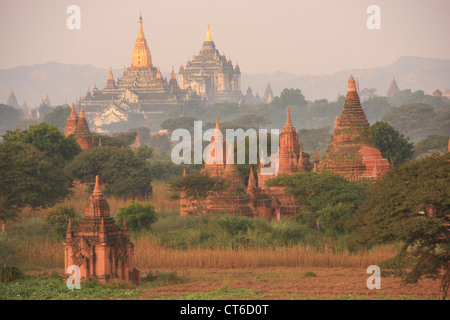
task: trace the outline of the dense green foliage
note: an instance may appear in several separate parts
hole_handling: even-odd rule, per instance
[[[169,186],[173,198],[177,199],[182,191],[187,197],[193,197],[197,199],[204,199],[211,192],[218,192],[224,190],[226,186],[226,182],[223,178],[219,177],[212,177],[205,173],[195,172],[194,173],[184,176],[180,178],[174,179],[170,181]]]
[[[415,145],[414,152],[414,156],[416,159],[421,157],[427,155],[438,152],[447,151],[449,142],[449,136],[437,135],[429,135],[428,137],[420,141]]]
[[[68,225],[70,218],[72,225],[72,229],[74,229],[78,226],[81,216],[76,210],[73,206],[61,205],[57,205],[47,212],[46,217],[45,215],[44,229],[48,230],[50,233],[54,233],[58,238],[63,239],[65,238]]]
[[[81,148],[76,141],[73,135],[66,137],[59,131],[57,126],[53,126],[44,122],[43,123],[32,125],[27,129],[23,130],[17,129],[13,131],[8,131],[3,137],[4,141],[12,141],[30,144],[34,146],[41,151],[45,152],[45,155],[57,166],[62,168],[72,159],[81,152]]]
[[[266,184],[270,186],[286,186],[285,193],[294,195],[295,200],[300,206],[299,213],[295,216],[295,220],[301,224],[309,228],[319,230],[327,235],[335,238],[349,234],[351,230],[349,223],[356,214],[356,210],[365,200],[367,190],[368,182],[362,181],[349,181],[335,173],[325,171],[319,174],[312,172],[306,172],[293,175],[282,174],[267,181]]]
[[[448,227],[450,220],[450,186],[449,182],[450,170],[450,152],[443,155],[431,156],[418,161],[409,162],[388,172],[383,179],[374,184],[366,201],[360,209],[361,214],[357,220],[357,231],[351,238],[351,244],[369,247],[375,244],[396,241],[400,241],[404,244],[399,254],[393,260],[385,262],[385,267],[394,270],[396,274],[404,276],[407,282],[415,282],[422,277],[442,277],[442,287],[444,296],[450,284],[450,231]],[[430,213],[430,209],[434,209],[434,213]]]
[[[218,215],[208,216],[193,216],[181,217],[177,214],[162,213],[158,222],[153,225],[153,234],[160,240],[163,245],[172,248],[186,249],[198,247],[207,248],[272,248],[281,246],[296,245],[305,245],[313,247],[321,251],[327,241],[323,234],[307,226],[300,223],[294,219],[285,219],[280,222],[241,216]]]
[[[54,108],[52,112],[48,113],[43,116],[43,122],[45,122],[53,126],[57,126],[61,132],[64,132],[64,129],[68,118],[71,112],[71,108],[67,105],[62,105]]]
[[[116,223],[121,226],[125,218],[126,224],[128,229],[135,232],[146,230],[151,230],[151,225],[157,221],[157,214],[154,207],[150,204],[143,204],[133,201],[132,201],[124,207],[120,207],[116,217]]]
[[[61,169],[56,166],[40,151],[32,145],[19,142],[5,142],[0,145],[0,220],[4,221],[15,218],[20,209],[28,205],[34,208],[52,206],[69,195],[70,193],[71,182]]]
[[[15,122],[20,120],[23,116],[22,112],[19,110],[11,106],[3,104],[0,104],[0,129],[4,127],[8,127]]]
[[[285,108],[289,106],[299,106],[303,107],[307,105],[308,104],[300,89],[295,89],[291,88],[289,89],[285,88],[281,93],[279,97],[274,97],[272,103],[272,105],[282,108]]]
[[[144,161],[138,158],[132,150],[113,147],[103,147],[86,150],[77,156],[68,164],[65,169],[68,174],[75,179],[79,180],[80,182],[93,185],[94,181],[97,174],[104,185],[102,188],[105,195],[113,195],[123,198],[148,198],[151,193],[151,174]]]
[[[397,166],[407,161],[411,160],[414,153],[414,144],[409,142],[407,137],[406,139],[403,134],[401,134],[390,125],[386,122],[378,121],[373,125],[371,127],[375,142],[375,147],[381,152],[383,157],[389,160],[389,162],[393,162],[395,166]]]
[[[450,135],[450,105],[446,105],[439,109],[434,109],[430,104],[416,103],[411,103],[391,108],[390,111],[383,115],[382,120],[387,122],[402,134],[414,141],[426,138],[430,134]]]

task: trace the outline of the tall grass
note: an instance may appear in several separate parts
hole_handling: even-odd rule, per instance
[[[185,250],[168,248],[161,245],[156,241],[151,241],[147,238],[134,239],[135,249],[134,260],[137,267],[142,269],[157,268],[246,268],[269,267],[325,267],[358,268],[380,263],[396,254],[395,246],[386,246],[361,253],[353,254],[348,251],[336,251],[327,247],[320,251],[311,247],[299,245],[283,247],[249,249],[245,248],[204,248],[196,247]]]
[[[153,232],[131,235],[135,247],[134,257],[135,265],[141,269],[166,268],[244,268],[267,267],[324,267],[357,268],[379,263],[394,256],[397,251],[395,246],[387,246],[353,254],[341,246],[325,239],[315,231],[289,222],[268,222],[264,220],[239,217],[179,217],[179,203],[170,199],[166,183],[157,182],[153,184],[153,197],[151,201],[159,215],[159,221],[153,225]],[[20,216],[20,220],[10,223],[7,236],[0,237],[0,249],[12,256],[17,265],[26,270],[40,268],[64,268],[64,259],[63,240],[57,239],[42,231],[43,218],[47,210],[33,211],[26,208]],[[78,185],[72,198],[64,200],[63,204],[74,206],[78,212],[83,213],[89,194],[84,186]],[[112,215],[129,202],[119,198],[107,197]]]

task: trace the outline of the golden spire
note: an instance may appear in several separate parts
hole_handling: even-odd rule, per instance
[[[112,71],[112,67],[110,67],[110,72],[108,78],[108,80],[114,80],[113,74]]]
[[[212,42],[212,40],[210,30],[210,26],[208,23],[207,31],[207,35],[205,41],[208,42]]]
[[[131,68],[137,68],[152,67],[152,63],[150,51],[147,45],[143,30],[142,21],[142,16],[140,16],[139,21],[139,30],[132,56],[132,61]]]

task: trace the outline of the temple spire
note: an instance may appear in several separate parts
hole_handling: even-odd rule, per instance
[[[99,178],[97,174],[96,178],[95,185],[93,193],[93,195],[102,195],[102,194],[99,184]]]
[[[212,42],[212,40],[210,30],[210,26],[208,23],[207,30],[207,35],[205,41],[208,42]]]
[[[290,114],[290,109],[291,108],[287,107],[287,119],[285,125],[285,127],[291,127],[293,126],[291,121]]]

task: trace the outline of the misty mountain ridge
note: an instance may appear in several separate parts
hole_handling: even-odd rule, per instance
[[[360,68],[341,71],[326,75],[300,75],[279,71],[269,74],[249,74],[243,73],[241,77],[242,93],[246,93],[249,85],[255,95],[257,91],[262,97],[269,81],[274,94],[277,97],[284,88],[299,88],[307,100],[325,99],[333,100],[340,94],[346,94],[348,76],[353,75],[359,82],[359,88],[377,88],[376,94],[384,96],[394,76],[400,89],[422,90],[429,95],[437,89],[443,91],[450,86],[450,60],[402,56],[390,65],[372,68]],[[32,107],[37,107],[48,92],[52,106],[75,102],[80,96],[84,97],[88,89],[92,90],[95,84],[100,91],[106,86],[109,70],[95,67],[91,65],[78,65],[50,62],[43,64],[38,64],[31,66],[21,66],[0,70],[0,103],[5,103],[12,88],[20,105],[26,100],[27,104]],[[112,69],[115,80],[122,75],[124,69]],[[170,77],[170,72],[163,73],[163,77]]]

